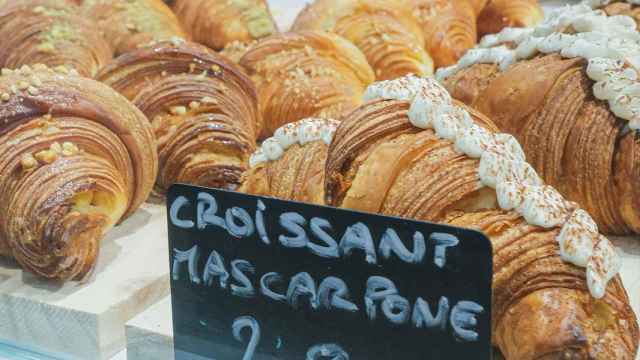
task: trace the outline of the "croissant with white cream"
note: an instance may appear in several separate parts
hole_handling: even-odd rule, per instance
[[[233,42],[246,43],[277,33],[277,27],[269,9],[266,0],[248,0],[238,1],[216,0],[175,0],[173,8],[181,22],[192,36],[193,40],[206,45],[216,50],[221,50],[228,44]]]
[[[78,0],[82,5],[84,13],[96,22],[114,51],[116,56],[156,41],[170,40],[175,37],[188,39],[187,35],[180,24],[178,19],[168,6],[161,0]]]
[[[153,186],[157,169],[157,157],[153,147],[153,133],[144,115],[123,97],[104,84],[85,78],[69,74],[66,69],[60,68],[55,71],[43,65],[36,65],[32,68],[27,65],[16,71],[4,70],[0,82],[0,255],[12,258],[25,268],[42,277],[60,281],[84,278],[94,267],[101,239],[109,229],[136,210],[147,198]]]
[[[502,42],[507,45],[472,50],[456,65],[439,73],[452,95],[491,117],[502,130],[516,136],[520,141],[530,162],[543,178],[567,197],[583,206],[594,218],[604,233],[615,234],[640,233],[640,145],[638,134],[640,114],[635,110],[640,101],[637,96],[637,71],[633,64],[617,60],[619,51],[632,51],[634,45],[624,36],[639,37],[632,19],[623,17],[608,17],[581,6],[571,8],[563,15],[551,18],[539,28],[520,32],[510,31],[485,39],[480,43],[493,44]],[[554,27],[572,32],[580,31],[571,35],[552,31]]]
[[[507,360],[562,359],[634,359],[638,346],[639,332],[636,318],[617,272],[621,262],[609,241],[598,233],[597,227],[587,213],[565,199],[549,186],[545,185],[525,160],[521,148],[512,136],[494,133],[495,128],[487,118],[452,100],[447,92],[433,80],[410,77],[372,85],[367,92],[368,102],[344,117],[335,134],[327,155],[325,194],[327,205],[449,224],[481,230],[491,239],[494,252],[494,268],[492,310],[493,341]]]
[[[238,191],[257,195],[270,196],[285,200],[289,200],[321,205],[324,205],[324,170],[328,148],[339,121],[330,119],[310,118],[284,125],[276,131],[274,136],[264,141],[261,146],[251,158],[251,168],[243,175],[242,184]]]
[[[258,118],[257,99],[255,89],[249,78],[234,63],[204,46],[175,39],[169,42],[161,42],[123,54],[100,72],[98,79],[111,86],[133,102],[150,120],[156,136],[160,165],[160,171],[157,182],[158,191],[163,193],[174,183],[185,183],[229,189],[236,189],[242,173],[246,170],[250,154],[255,150]]]
[[[83,76],[93,77],[101,66],[110,61],[112,54],[109,46],[101,36],[98,29],[91,21],[79,16],[80,8],[70,0],[8,0],[0,3],[0,36],[3,40],[0,44],[0,67],[9,68],[18,68],[24,65],[44,64],[52,67],[63,66],[72,68]]]
[[[260,138],[269,137],[282,125],[308,117],[336,118],[359,105],[366,86],[375,80],[373,72],[362,53],[350,42],[335,34],[323,32],[303,31],[303,32],[278,34],[262,40],[250,48],[240,60],[240,65],[247,71],[257,88],[259,99],[260,112],[262,117],[258,127]]]

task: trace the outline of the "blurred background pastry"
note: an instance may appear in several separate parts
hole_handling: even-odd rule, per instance
[[[65,66],[76,71],[82,75],[90,77],[94,76],[100,68],[110,61],[112,54],[110,47],[101,36],[98,27],[90,20],[82,16],[80,9],[72,0],[6,0],[0,2],[0,36],[3,40],[0,44],[0,67],[15,69],[24,65],[45,64],[52,67]]]

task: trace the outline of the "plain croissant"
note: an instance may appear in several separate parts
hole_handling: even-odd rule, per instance
[[[160,164],[160,171],[157,183],[160,192],[166,191],[170,185],[177,182],[232,189],[238,185],[241,174],[246,170],[250,154],[256,149],[256,128],[258,121],[257,97],[253,84],[236,65],[204,46],[179,40],[162,42],[123,54],[101,72],[98,78],[123,94],[142,110],[151,122],[156,135]]]
[[[96,22],[114,51],[116,56],[155,41],[169,40],[175,37],[189,39],[176,16],[162,0],[78,0],[82,5],[84,13]]]
[[[39,63],[53,67],[58,66],[65,66],[73,68],[82,75],[90,77],[94,76],[101,67],[111,60],[112,54],[109,46],[101,36],[97,27],[90,21],[80,16],[80,8],[70,0],[8,0],[0,3],[0,36],[3,40],[0,44],[0,67],[11,68],[18,68],[24,65],[33,65]]]
[[[316,0],[305,8],[297,17],[292,29],[296,31],[309,30],[334,32],[354,43],[365,55],[369,63],[375,72],[377,79],[392,79],[407,74],[428,75],[432,74],[434,69],[433,60],[425,50],[424,45],[425,41],[420,25],[406,2],[399,0]]]
[[[27,66],[15,71],[5,70],[0,78],[0,209],[0,254],[13,258],[22,266],[40,276],[57,280],[82,279],[93,269],[99,249],[100,241],[107,230],[136,210],[147,198],[153,186],[157,170],[157,157],[153,147],[153,132],[143,114],[119,94],[104,84],[85,78],[68,74],[66,69],[52,70],[43,65],[37,65],[32,68]]]
[[[496,33],[507,27],[514,27],[518,28],[535,26],[544,19],[543,8],[539,5],[538,0],[489,0],[479,14],[477,22],[479,36]]]
[[[469,49],[477,44],[477,31],[476,18],[473,6],[468,1],[442,0],[407,0],[406,7],[411,9],[421,28],[424,38],[424,46],[428,53],[433,59],[436,68],[450,65],[454,63]]]
[[[261,121],[258,127],[260,138],[266,138],[282,125],[308,117],[319,117],[336,118],[360,104],[362,95],[367,85],[374,81],[373,72],[362,53],[350,42],[334,33],[305,31],[296,33],[282,33],[263,39],[249,49],[240,62],[255,84],[258,91]]]
[[[454,142],[439,137],[434,130],[415,127],[409,120],[410,102],[402,100],[374,100],[363,105],[344,117],[328,150],[325,178],[325,197],[329,205],[389,215],[444,223],[481,230],[491,239],[494,251],[494,269],[492,311],[493,341],[507,360],[561,359],[633,359],[637,350],[639,335],[637,321],[619,277],[611,281],[602,299],[595,299],[589,292],[584,270],[562,261],[556,237],[561,229],[532,226],[517,212],[498,208],[495,190],[482,185],[479,176],[480,160],[461,153]],[[487,118],[467,108],[476,125],[493,132],[496,128]],[[390,89],[396,94],[405,94],[403,90]]]

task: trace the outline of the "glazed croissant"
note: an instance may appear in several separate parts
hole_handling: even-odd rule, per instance
[[[360,104],[362,95],[367,85],[374,81],[374,75],[364,56],[353,44],[341,37],[330,33],[305,31],[297,33],[284,33],[275,35],[262,40],[252,47],[241,59],[240,63],[251,77],[258,91],[261,121],[258,127],[260,138],[265,138],[273,134],[276,129],[285,124],[309,117],[337,118],[344,112],[351,110]]]
[[[295,31],[309,30],[322,31],[331,31],[353,42],[365,55],[369,63],[375,72],[377,79],[392,79],[410,73],[421,75],[429,75],[433,73],[433,61],[424,48],[425,40],[419,23],[404,0],[317,0],[305,8],[297,17],[292,28]]]
[[[97,78],[111,86],[133,102],[150,120],[156,135],[160,166],[157,183],[159,192],[165,192],[172,183],[186,183],[220,188],[233,189],[238,185],[241,174],[246,170],[250,154],[256,149],[256,126],[258,122],[257,99],[254,86],[236,65],[205,47],[198,44],[176,40],[169,42],[162,42],[124,54],[103,70]]]
[[[638,346],[639,333],[637,321],[619,277],[614,275],[621,264],[609,241],[599,234],[589,215],[561,197],[553,188],[544,185],[524,159],[522,151],[511,136],[492,133],[495,128],[487,118],[451,100],[442,88],[430,79],[404,78],[390,83],[374,84],[367,92],[368,102],[344,117],[329,148],[325,173],[325,198],[329,205],[422,220],[433,221],[481,230],[491,239],[494,251],[494,270],[492,308],[493,341],[507,360],[562,359],[634,359]]]
[[[477,50],[462,58],[460,64],[441,73],[447,87],[452,95],[491,117],[503,131],[513,134],[520,140],[530,162],[545,180],[570,199],[579,203],[592,215],[604,233],[621,234],[640,233],[640,144],[637,132],[632,130],[639,125],[632,109],[637,103],[634,97],[634,68],[617,60],[599,57],[602,53],[591,54],[599,43],[585,40],[587,36],[598,36],[592,33],[569,35],[553,33],[539,40],[522,37],[517,51],[502,47]],[[627,26],[635,27],[632,19],[610,18],[583,9],[584,13],[562,18],[580,21],[580,27],[587,21],[625,22]],[[514,60],[513,53],[517,56],[538,53],[538,48],[548,52],[529,59],[525,56],[514,64],[497,64],[506,59]],[[615,49],[615,42],[620,41],[620,50],[624,49],[627,40],[607,40],[611,49]],[[614,29],[616,25],[608,22],[604,28]],[[556,45],[555,39],[563,39],[565,45]],[[572,36],[581,39],[573,44]],[[629,36],[636,36],[637,32],[633,29]],[[623,37],[617,31],[612,37]],[[486,64],[474,63],[474,58]],[[626,80],[625,73],[632,77]],[[568,24],[557,24],[564,28]]]
[[[175,37],[187,39],[187,35],[182,28],[177,18],[168,6],[161,0],[79,0],[82,4],[85,14],[95,20],[115,53],[117,55],[130,51],[155,41],[169,40]]]
[[[273,196],[280,199],[296,201],[320,205],[324,205],[324,170],[328,148],[339,121],[330,119],[310,118],[284,125],[276,131],[274,137],[265,140],[260,148],[251,158],[251,168],[242,176],[242,185],[237,191],[256,195]]]
[[[89,21],[79,16],[79,7],[69,0],[8,0],[0,3],[0,36],[3,40],[0,44],[0,67],[13,68],[40,63],[53,67],[58,66],[72,67],[82,75],[91,77],[97,73],[98,69],[110,60],[112,55],[109,46],[102,38],[97,28]]]
[[[17,71],[4,70],[0,80],[0,216],[0,254],[13,258],[22,266],[40,276],[56,280],[82,279],[93,269],[101,239],[110,228],[135,211],[147,198],[153,186],[157,169],[157,158],[153,146],[153,133],[143,114],[123,97],[107,86],[87,78],[71,75],[62,67],[55,72],[43,65],[37,65],[33,68],[26,66]]]
[[[523,27],[532,27],[538,24],[544,19],[543,8],[539,5],[538,0],[489,0],[480,12],[477,20],[478,32],[480,36],[496,33],[500,32],[503,28],[510,27],[522,28]]]
[[[265,0],[248,0],[238,1],[216,0],[175,0],[173,9],[185,27],[192,36],[193,40],[206,45],[216,50],[220,50],[230,43],[235,42],[247,43],[273,34],[277,32],[277,27]]]

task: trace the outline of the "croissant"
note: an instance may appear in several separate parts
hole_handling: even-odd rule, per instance
[[[638,123],[634,108],[638,103],[634,68],[614,59],[603,57],[602,52],[593,53],[603,40],[587,40],[592,36],[607,36],[601,31],[570,34],[552,33],[545,37],[528,37],[531,32],[546,30],[555,23],[545,23],[537,30],[524,31],[519,39],[504,37],[505,42],[515,40],[521,44],[514,50],[503,47],[478,49],[462,58],[459,64],[439,73],[452,95],[491,117],[502,130],[516,136],[521,142],[530,162],[545,180],[570,199],[579,203],[592,215],[604,233],[619,234],[640,233],[640,144],[637,131]],[[581,8],[574,8],[571,16],[561,15],[582,27],[590,23],[600,29],[620,29],[618,22],[625,21],[629,36],[638,36],[633,20],[606,16]],[[614,50],[618,41],[620,51],[625,51],[627,44],[620,32],[610,33],[609,48]],[[486,43],[495,42],[505,34],[500,34]],[[567,24],[557,23],[563,29]],[[575,31],[569,23],[569,31]],[[517,57],[519,61],[509,65]]]
[[[433,73],[433,61],[424,48],[425,41],[419,23],[412,15],[411,10],[403,0],[317,0],[305,8],[297,17],[292,28],[295,31],[307,30],[330,31],[342,36],[354,43],[365,55],[369,63],[375,72],[377,79],[391,79],[410,73],[421,75],[428,75]]]
[[[175,0],[173,8],[175,12],[195,41],[206,45],[216,50],[220,50],[230,43],[236,41],[247,43],[273,34],[277,32],[277,27],[265,0],[249,0],[237,1],[215,0]]]
[[[178,19],[168,6],[161,0],[79,0],[82,4],[85,14],[96,21],[116,55],[130,51],[154,41],[170,40],[174,37],[188,39],[187,35],[181,26]]]
[[[296,201],[320,205],[324,205],[324,168],[326,160],[328,146],[339,123],[337,120],[327,119],[311,118],[287,124],[276,131],[274,137],[265,140],[260,148],[251,158],[251,168],[242,176],[242,184],[237,191],[256,195],[272,196],[285,200]]]
[[[258,43],[258,40],[253,40],[249,42],[233,41],[227,44],[219,53],[225,56],[232,61],[238,64],[242,58],[252,47]]]
[[[257,99],[254,86],[236,65],[206,47],[176,39],[170,42],[162,42],[124,54],[103,69],[98,76],[99,80],[111,86],[133,102],[150,120],[156,136],[160,169],[157,182],[157,190],[163,194],[173,183],[188,183],[205,186],[233,189],[238,185],[241,174],[246,170],[250,154],[255,150],[256,126],[258,122]]]
[[[351,110],[360,104],[362,95],[367,85],[374,81],[374,75],[364,56],[352,43],[337,35],[324,32],[303,31],[298,33],[282,33],[263,39],[249,49],[241,59],[240,64],[250,75],[258,91],[260,112],[262,117],[258,126],[260,138],[265,138],[273,134],[275,130],[284,124],[308,117],[338,118],[344,112]]]
[[[112,55],[108,44],[102,39],[97,28],[89,21],[77,15],[79,11],[78,5],[66,0],[9,0],[0,3],[0,37],[4,38],[0,46],[0,67],[13,68],[40,63],[54,67],[59,66],[71,67],[83,75],[90,77],[96,74],[98,69],[109,61]]]
[[[424,37],[424,45],[428,53],[433,59],[436,68],[450,65],[454,63],[469,49],[477,44],[477,36],[476,15],[473,7],[468,1],[436,0],[409,0],[408,8],[412,8],[420,26]]]
[[[486,6],[490,0],[466,0],[472,7],[476,16],[479,15]]]
[[[543,8],[539,5],[538,0],[490,0],[479,14],[477,21],[478,31],[480,36],[488,34],[499,33],[504,27],[532,27],[541,22],[544,18]]]
[[[490,237],[494,252],[494,271],[492,305],[493,341],[507,360],[560,359],[634,359],[640,336],[636,319],[620,279],[615,274],[621,263],[608,239],[600,235],[588,214],[563,198],[552,188],[544,184],[527,163],[517,142],[510,135],[494,133],[495,127],[486,117],[450,99],[445,90],[432,79],[403,78],[396,81],[371,85],[366,94],[369,101],[343,118],[328,150],[325,172],[325,196],[327,204],[335,206],[478,229]]]
[[[40,276],[60,281],[85,278],[95,264],[101,238],[113,226],[136,210],[147,198],[153,186],[157,169],[157,157],[153,147],[153,133],[143,114],[124,98],[107,86],[87,78],[71,75],[62,67],[55,72],[43,65],[35,65],[33,69],[27,65],[16,71],[4,70],[0,80],[0,205],[0,254],[14,259],[25,268]]]

